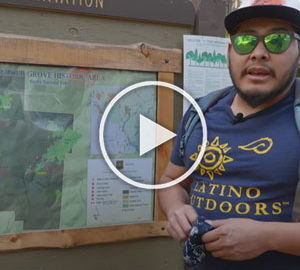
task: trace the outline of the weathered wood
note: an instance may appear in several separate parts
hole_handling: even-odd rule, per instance
[[[80,42],[76,41],[66,41],[15,35],[4,34],[0,34],[0,62],[8,62],[32,64],[60,66],[70,66],[129,70],[134,70],[154,72],[163,72],[182,73],[182,54],[181,50],[175,49],[164,49],[143,43],[127,46],[119,46]]]
[[[174,90],[163,87],[158,87],[157,118],[157,122],[161,125],[170,130],[173,130],[174,108],[173,109],[174,103]],[[156,181],[158,182],[168,163],[169,162],[170,154],[172,150],[172,141],[168,141],[157,148],[156,165]],[[155,195],[155,207],[154,216],[155,220],[165,220],[166,218],[159,205],[158,197],[158,193],[156,190]],[[158,73],[158,81],[168,82],[174,84],[174,73]]]
[[[213,0],[203,0],[199,1],[195,0],[193,1],[198,2],[198,7],[196,10],[196,14],[194,28],[194,34],[199,35],[215,36],[224,37],[226,32],[224,25],[224,21],[226,13],[226,9],[227,1]]]
[[[194,21],[194,11],[193,7],[189,1],[175,0],[170,1],[152,0],[151,1],[145,0],[129,0],[125,1],[121,0],[73,0],[42,0],[44,1],[36,0],[0,0],[0,6],[8,6],[24,8],[32,8],[42,10],[47,10],[59,12],[75,13],[88,15],[101,16],[116,18],[126,18],[141,21],[146,21],[188,25],[192,25]]]
[[[4,235],[0,235],[0,252],[4,252],[16,250],[39,248],[70,248],[78,246],[122,241],[152,237],[163,236],[168,236],[166,229],[166,224],[165,220],[160,222],[157,222],[141,224],[134,224],[115,226],[111,226],[96,228],[90,228],[66,230],[38,232],[18,234]]]

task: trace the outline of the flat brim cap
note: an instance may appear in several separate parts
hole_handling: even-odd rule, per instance
[[[293,6],[281,5],[269,5],[265,4],[259,5],[245,5],[227,15],[225,19],[225,25],[226,29],[230,34],[234,34],[237,30],[240,24],[245,21],[250,19],[257,18],[268,18],[281,19],[290,22],[298,31],[300,28],[300,2],[297,0],[292,1]],[[292,2],[289,0],[285,2]]]

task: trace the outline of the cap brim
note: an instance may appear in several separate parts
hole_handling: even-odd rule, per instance
[[[234,34],[237,30],[239,25],[243,22],[249,19],[262,17],[267,18],[275,18],[284,20],[289,22],[298,29],[300,29],[300,12],[296,9],[285,6],[273,5],[266,5],[262,6],[252,6],[238,9],[230,13],[225,19],[225,26],[227,30],[230,34]]]

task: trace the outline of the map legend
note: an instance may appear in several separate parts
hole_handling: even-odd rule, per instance
[[[88,191],[87,222],[88,226],[94,226],[124,224],[128,223],[152,221],[153,215],[153,190],[148,190],[135,187],[126,183],[117,177],[110,169],[104,160],[100,159],[88,160]],[[151,176],[153,163],[151,158],[146,158],[142,159],[123,159],[123,164],[124,166],[122,170],[124,174],[133,174],[129,176],[137,181],[149,183],[153,181]]]

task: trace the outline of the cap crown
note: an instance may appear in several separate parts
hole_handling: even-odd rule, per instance
[[[225,26],[227,30],[231,34],[235,32],[239,25],[243,22],[249,19],[261,17],[270,18],[275,18],[284,20],[290,22],[292,26],[300,33],[300,0],[243,0],[241,6],[237,9],[228,14],[225,19]]]
[[[298,0],[243,0],[241,5],[238,9],[253,6],[274,5],[285,6],[289,7],[294,8],[300,11],[300,1]]]

